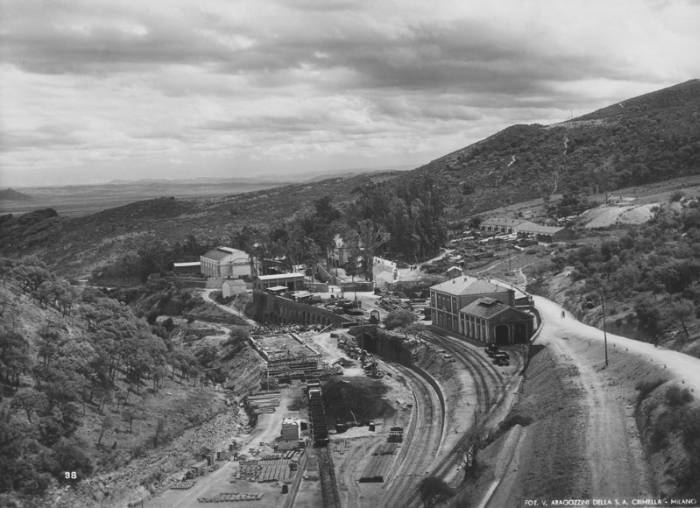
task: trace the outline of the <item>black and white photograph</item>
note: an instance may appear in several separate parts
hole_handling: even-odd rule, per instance
[[[700,0],[0,0],[0,508],[397,508],[700,507]]]

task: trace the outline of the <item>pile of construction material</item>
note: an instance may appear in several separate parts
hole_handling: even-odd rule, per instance
[[[390,468],[394,460],[399,445],[395,443],[384,443],[376,450],[372,454],[368,463],[358,481],[361,482],[383,482],[387,472]]]
[[[280,403],[280,391],[266,391],[264,392],[259,392],[249,395],[245,399],[245,403],[249,411],[254,414],[269,413],[273,413]]]
[[[239,472],[235,478],[249,481],[262,482],[279,481],[288,482],[292,480],[298,468],[298,459],[301,452],[297,451],[291,451],[284,454],[277,454],[262,457],[260,460],[241,461]]]
[[[245,493],[232,492],[228,493],[220,493],[213,497],[200,497],[196,499],[200,503],[218,503],[225,502],[248,501],[255,501],[260,500],[264,495],[260,493]]]
[[[400,298],[396,296],[392,295],[386,295],[379,298],[377,305],[383,309],[390,312],[400,310],[412,310],[412,306],[408,298]]]
[[[185,481],[174,482],[170,485],[169,489],[185,490],[190,489],[193,485],[194,487],[195,481],[193,480],[183,480]]]

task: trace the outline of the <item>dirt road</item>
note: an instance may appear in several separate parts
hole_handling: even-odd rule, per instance
[[[625,402],[619,391],[605,379],[601,331],[579,322],[567,312],[562,318],[562,308],[553,302],[540,297],[534,297],[536,306],[543,318],[544,326],[537,343],[549,347],[555,356],[557,363],[574,367],[579,373],[578,378],[572,378],[582,388],[580,401],[586,420],[585,430],[586,458],[590,475],[589,495],[593,497],[614,497],[637,496],[650,493],[647,468],[641,453],[641,445]],[[628,346],[634,351],[641,351],[653,358],[659,351],[655,349],[639,348],[631,340],[620,337],[609,337],[609,343],[615,343],[617,348]],[[675,368],[681,376],[686,362],[683,358]]]
[[[199,478],[194,486],[187,490],[167,490],[155,498],[145,502],[145,506],[152,508],[187,508],[197,506],[206,506],[197,501],[198,497],[212,496],[220,492],[229,490],[229,480],[235,469],[235,463],[227,460],[221,468],[203,477]],[[282,419],[289,412],[285,409],[291,401],[287,392],[282,391],[280,405],[274,413],[264,413],[259,415],[257,424],[253,432],[247,435],[236,435],[237,440],[242,440],[241,448],[245,453],[248,448],[257,446],[260,441],[271,442],[280,432]]]
[[[201,292],[202,297],[205,301],[215,305],[225,312],[229,313],[238,317],[246,321],[249,326],[257,326],[257,322],[247,317],[246,315],[234,308],[224,305],[218,303],[211,298],[211,293],[215,291],[214,289],[206,289]]]
[[[700,391],[700,359],[676,351],[655,347],[651,344],[608,333],[607,335],[609,348],[614,345],[618,349],[640,355],[657,364],[663,364],[671,376],[684,381],[687,386],[694,388],[696,392]],[[570,339],[583,338],[599,341],[602,352],[603,342],[603,332],[599,329],[580,322],[566,311],[564,320],[561,317],[562,307],[555,303],[543,297],[533,296],[535,304],[545,322],[545,326],[549,335],[565,336]]]

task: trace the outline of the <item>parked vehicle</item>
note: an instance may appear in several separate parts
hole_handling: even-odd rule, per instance
[[[509,356],[506,352],[500,351],[493,356],[494,363],[497,365],[501,366],[505,366],[509,365]]]
[[[497,352],[498,354],[499,350],[496,344],[492,343],[486,346],[485,350],[487,354],[491,357],[493,357]]]

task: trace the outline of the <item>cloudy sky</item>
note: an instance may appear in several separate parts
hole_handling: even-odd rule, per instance
[[[700,76],[700,2],[688,0],[457,0],[453,1],[315,0],[0,0],[0,186],[102,182],[115,179],[249,176],[355,168],[412,168],[473,142],[513,123],[554,123],[635,95]]]

